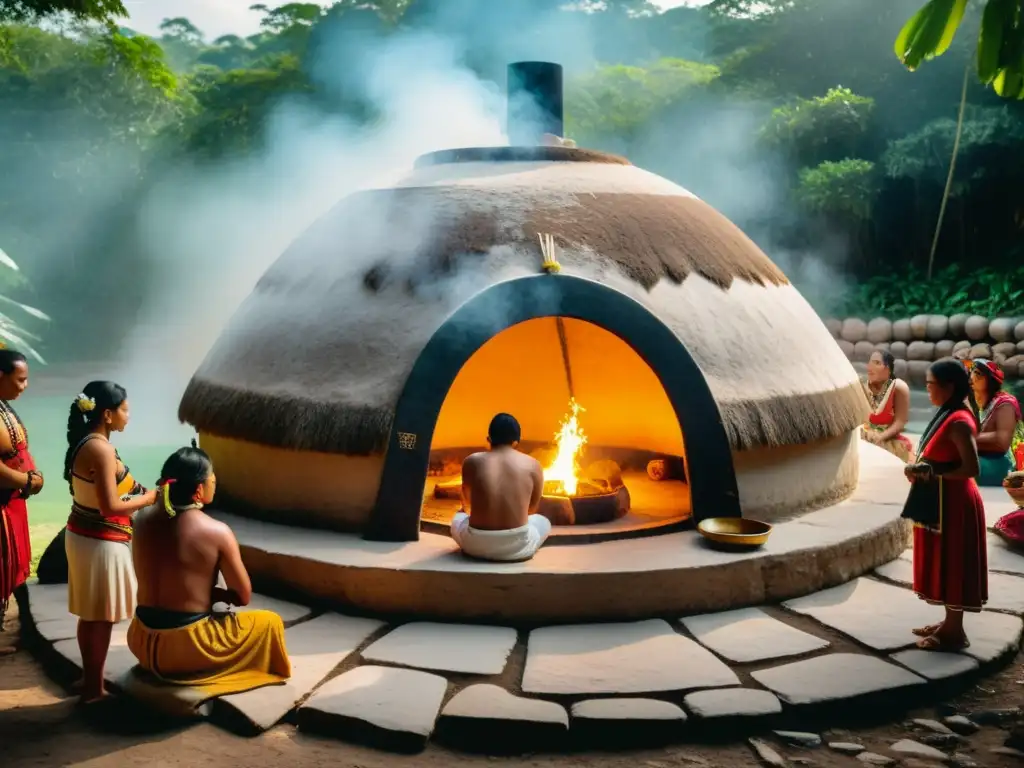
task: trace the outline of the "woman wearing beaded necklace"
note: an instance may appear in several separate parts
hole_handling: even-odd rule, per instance
[[[113,624],[131,618],[136,607],[136,583],[131,554],[132,522],[136,511],[156,501],[156,491],[147,491],[137,484],[109,441],[110,433],[123,431],[130,419],[126,391],[114,382],[96,381],[89,383],[70,405],[67,430],[68,448],[65,459],[65,478],[69,483],[72,496],[72,507],[65,540],[68,563],[68,610],[79,617],[78,640],[83,662],[82,703],[98,701],[105,695],[103,675]]]
[[[910,394],[907,384],[896,377],[894,372],[895,360],[891,353],[884,351],[876,351],[869,357],[866,390],[871,411],[861,433],[864,439],[889,451],[905,462],[909,461],[912,454],[912,446],[908,438],[902,434],[909,416]]]
[[[0,432],[0,524],[0,626],[1,628],[9,599],[14,594],[21,607],[25,608],[24,585],[29,573],[31,557],[26,500],[29,496],[37,494],[43,487],[43,476],[35,470],[34,462],[28,448],[27,430],[9,403],[22,395],[28,384],[28,368],[26,358],[20,352],[0,348],[0,418],[4,427]]]
[[[981,470],[977,481],[980,486],[998,487],[1014,468],[1014,462],[1010,450],[1021,421],[1021,410],[1016,398],[1003,390],[1004,375],[997,363],[983,359],[975,359],[969,363],[972,390],[979,410],[980,425],[977,443]]]

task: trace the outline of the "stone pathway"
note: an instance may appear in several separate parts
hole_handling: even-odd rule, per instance
[[[430,739],[498,752],[623,737],[681,738],[690,727],[745,724],[799,722],[809,707],[923,701],[933,685],[988,670],[1018,653],[1024,629],[1024,557],[990,537],[992,602],[987,611],[965,617],[972,647],[957,655],[914,650],[910,628],[936,619],[939,610],[922,602],[908,589],[910,552],[881,567],[874,574],[770,608],[755,608],[662,620],[541,627],[525,633],[510,627],[413,622],[392,627],[374,620],[323,612],[262,596],[254,596],[253,607],[273,609],[287,619],[286,639],[295,672],[288,684],[224,698],[195,714],[258,733],[292,715],[300,728],[404,751],[421,750]],[[66,611],[66,585],[30,585],[30,610],[38,636],[73,667],[80,667],[74,620]],[[909,741],[892,747],[893,755],[872,755],[849,745],[830,745],[872,766],[894,759],[921,758],[945,747]],[[116,626],[107,673],[112,683],[121,683],[134,660],[124,644],[127,624]]]

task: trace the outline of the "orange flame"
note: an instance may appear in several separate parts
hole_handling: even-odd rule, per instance
[[[556,456],[549,466],[544,469],[545,483],[557,483],[559,491],[571,496],[575,494],[579,480],[578,458],[587,439],[579,425],[578,416],[584,409],[574,399],[570,399],[569,404],[570,411],[564,418],[554,439],[557,447]]]

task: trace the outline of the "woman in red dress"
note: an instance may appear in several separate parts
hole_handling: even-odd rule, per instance
[[[913,630],[921,639],[917,645],[924,650],[957,651],[970,646],[963,625],[963,611],[979,612],[988,599],[987,540],[982,498],[975,480],[980,470],[976,444],[977,420],[967,401],[970,393],[970,380],[964,365],[959,361],[945,360],[934,363],[928,371],[926,383],[931,402],[940,407],[921,437],[917,463],[908,465],[904,472],[913,483],[937,483],[937,510],[932,523],[915,522],[913,547],[914,565],[913,587],[917,595],[928,602],[946,608],[943,622]]]
[[[913,453],[911,441],[902,433],[909,418],[910,392],[907,384],[896,377],[894,372],[895,360],[892,354],[886,351],[874,351],[870,357],[867,366],[867,381],[866,390],[871,410],[868,420],[863,426],[862,435],[865,440],[884,448],[905,462],[909,461]]]
[[[31,558],[26,499],[42,490],[43,480],[41,473],[37,472],[28,448],[27,433],[20,419],[9,403],[19,397],[28,386],[28,366],[25,356],[15,351],[0,348],[0,457],[0,566],[0,627],[2,627],[9,599],[14,594],[23,608],[23,586],[29,574]]]

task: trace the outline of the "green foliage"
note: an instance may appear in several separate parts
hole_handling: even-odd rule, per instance
[[[261,146],[265,124],[270,112],[282,97],[311,91],[311,87],[294,56],[283,55],[268,58],[260,68],[231,70],[226,72],[209,69],[198,70],[190,79],[191,88],[199,106],[196,116],[185,128],[186,144],[189,150],[207,159],[248,152]]]
[[[965,118],[961,134],[958,164],[961,170],[951,191],[952,196],[960,196],[993,176],[1016,176],[1024,167],[1024,158],[1019,151],[1024,142],[1024,121],[1004,107],[989,107],[971,110]],[[902,179],[936,185],[944,183],[955,138],[956,121],[948,118],[932,120],[913,133],[890,142],[882,158],[883,171],[890,179]]]
[[[951,40],[944,55],[911,77],[891,53],[892,35],[924,0],[715,0],[707,7],[686,6],[655,15],[646,0],[519,0],[492,4],[471,0],[340,0],[327,7],[309,1],[259,6],[264,20],[256,35],[224,35],[211,42],[187,17],[168,18],[154,39],[106,25],[121,5],[110,0],[0,0],[0,243],[26,271],[0,270],[0,293],[46,307],[40,296],[62,296],[54,317],[75,353],[84,338],[102,339],[108,348],[131,300],[145,295],[144,244],[132,239],[148,186],[159,184],[166,168],[250,157],[264,149],[268,126],[282,104],[296,104],[365,127],[375,114],[358,70],[358,51],[398,33],[439,32],[466,53],[461,63],[500,90],[507,60],[525,55],[561,61],[566,65],[566,133],[584,146],[622,152],[644,167],[687,186],[727,212],[770,252],[790,251],[813,260],[822,242],[845,259],[836,267],[860,282],[853,303],[911,311],[987,310],[1011,305],[1013,291],[999,283],[1000,275],[1019,281],[1024,208],[1024,110],[979,86],[970,90],[949,215],[938,240],[937,264],[972,262],[972,271],[923,283],[914,265],[927,261],[953,140],[958,101],[950,82],[962,76],[977,51],[965,34]],[[507,18],[561,23],[587,41],[588,59],[558,34],[541,35],[521,46],[521,24],[493,29],[498,7],[519,9]],[[133,286],[96,308],[94,298],[117,279]],[[327,58],[340,70],[331,87],[311,75]],[[985,26],[969,8],[961,27]],[[3,20],[31,17],[31,25],[2,25]],[[77,22],[56,11],[79,8]],[[96,318],[114,317],[104,329]]]
[[[66,15],[83,20],[110,23],[116,18],[125,18],[128,14],[121,0],[0,0],[0,23],[21,22],[35,22],[43,19],[61,15]]]
[[[799,201],[811,212],[832,216],[856,222],[870,218],[878,189],[874,163],[866,160],[848,158],[837,162],[826,161],[813,168],[805,168],[800,171],[796,194]]]
[[[719,74],[717,67],[679,59],[660,59],[647,68],[621,65],[601,66],[592,73],[573,80],[566,95],[566,133],[584,142],[598,140],[601,135],[613,134],[620,137],[631,136],[648,124],[660,112],[684,99],[687,94],[712,82]]]
[[[801,162],[825,159],[826,155],[834,159],[854,152],[869,125],[875,106],[873,98],[856,95],[851,89],[840,86],[829,89],[824,96],[802,99],[775,109],[761,132],[761,138],[766,144],[789,151]]]
[[[1024,265],[1003,269],[972,269],[964,265],[954,264],[940,270],[928,281],[923,271],[915,267],[869,278],[858,285],[851,295],[845,310],[848,314],[860,316],[908,317],[918,314],[939,314],[950,315],[959,313],[978,314],[986,317],[1013,316],[1019,313],[1024,301]]]
[[[261,22],[261,27],[272,34],[279,34],[295,26],[303,26],[310,27],[325,14],[325,10],[321,5],[314,3],[288,3],[274,8],[261,4],[251,6],[251,10],[262,12],[264,16]]]
[[[979,79],[1002,97],[1013,99],[1024,99],[1024,6],[1020,0],[985,0],[976,48],[976,66]],[[916,70],[922,62],[943,55],[950,47],[961,25],[968,7],[968,0],[929,0],[902,27],[893,45],[896,55],[910,71]]]

